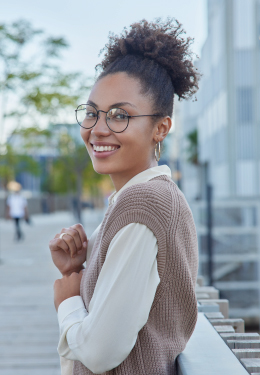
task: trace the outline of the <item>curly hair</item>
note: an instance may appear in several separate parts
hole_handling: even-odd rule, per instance
[[[159,18],[153,22],[149,22],[145,20],[132,24],[129,31],[125,27],[121,35],[109,34],[109,41],[100,53],[106,51],[102,62],[96,66],[96,70],[101,69],[101,73],[98,78],[98,80],[107,75],[119,72],[124,72],[131,76],[139,79],[142,86],[142,93],[147,94],[152,96],[154,106],[162,116],[172,116],[174,94],[178,95],[179,99],[191,97],[198,90],[198,82],[200,75],[193,64],[192,59],[193,52],[190,51],[190,45],[194,40],[189,37],[185,39],[181,36],[185,32],[178,20],[168,19],[164,22]]]

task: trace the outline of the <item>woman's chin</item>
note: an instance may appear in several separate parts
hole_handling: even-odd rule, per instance
[[[105,165],[107,166],[103,165],[100,165],[100,163],[93,163],[93,167],[96,173],[105,175],[109,175],[115,173],[115,168],[114,168],[111,166]]]

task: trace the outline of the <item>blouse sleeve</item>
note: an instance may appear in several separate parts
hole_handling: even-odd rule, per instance
[[[94,373],[102,373],[118,366],[129,354],[135,344],[138,333],[147,321],[157,287],[160,281],[157,269],[157,262],[156,258],[158,250],[157,240],[152,231],[143,224],[131,223],[120,230],[110,243],[105,261],[99,275],[95,289],[87,311],[80,296],[69,298],[61,303],[58,310],[58,317],[60,328],[60,340],[58,346],[58,351],[61,356],[71,360],[79,360]]]

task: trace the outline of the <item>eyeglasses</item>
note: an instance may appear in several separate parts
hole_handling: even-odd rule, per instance
[[[97,110],[93,105],[87,104],[80,104],[75,111],[76,117],[77,122],[82,128],[89,129],[93,128],[96,124],[99,118],[100,118],[99,113],[102,112],[106,114],[106,121],[108,128],[112,131],[116,133],[120,133],[124,131],[128,126],[130,118],[139,117],[152,116],[156,116],[163,117],[159,114],[143,115],[130,116],[124,109],[118,108],[113,108],[108,111]]]

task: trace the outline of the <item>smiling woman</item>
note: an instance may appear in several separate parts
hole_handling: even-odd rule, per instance
[[[193,65],[189,49],[190,39],[185,40],[180,36],[183,32],[178,22],[158,20],[152,24],[145,21],[131,25],[130,31],[125,30],[121,36],[111,36],[107,45],[104,59],[100,65],[102,70],[90,94],[87,103],[79,105],[76,111],[77,122],[80,126],[80,132],[97,173],[110,175],[116,191],[109,197],[109,207],[101,224],[88,241],[83,227],[79,224],[64,229],[49,242],[53,261],[63,275],[62,279],[56,281],[54,287],[54,299],[60,326],[60,338],[58,349],[61,359],[63,375],[107,374],[124,375],[163,375],[176,374],[176,357],[185,347],[195,327],[197,316],[197,307],[195,288],[198,265],[197,237],[192,214],[183,194],[172,180],[170,168],[166,165],[158,166],[160,155],[160,144],[170,131],[174,93],[182,99],[194,94],[198,87],[198,74]],[[85,271],[83,264],[88,257]]]
[[[90,106],[86,105],[86,116],[81,125],[81,135],[86,145],[94,166],[96,172],[110,175],[117,191],[130,179],[139,173],[153,166],[157,165],[154,155],[154,149],[157,141],[161,141],[167,134],[171,126],[171,120],[169,116],[160,116],[152,111],[151,101],[148,96],[142,94],[140,81],[135,78],[130,76],[124,72],[117,72],[119,73],[109,74],[98,80],[94,86],[89,97],[88,104],[92,103],[91,112],[94,108],[97,114],[91,117],[91,128],[86,130],[86,125],[89,121],[89,116]],[[96,152],[91,145],[100,146],[112,146],[118,149],[109,153],[104,153]],[[154,116],[158,121],[158,128],[154,127],[150,118]]]

